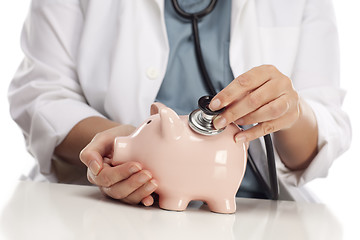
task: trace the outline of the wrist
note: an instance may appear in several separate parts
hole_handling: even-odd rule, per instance
[[[82,149],[91,141],[96,134],[105,130],[119,126],[120,124],[112,121],[108,119],[95,116],[97,117],[89,117],[82,120],[75,125],[67,135],[63,141],[55,148],[54,153],[56,156],[72,164],[77,165],[83,165],[79,159],[79,154]],[[125,132],[129,131],[127,126],[124,131]]]
[[[304,100],[300,98],[299,105],[299,116],[297,120],[293,123],[291,127],[287,128],[274,133],[274,144],[282,161],[289,169],[296,170],[304,169],[310,164],[312,160],[316,155],[318,151],[317,147],[318,135],[318,130],[316,118],[314,113],[312,109]]]

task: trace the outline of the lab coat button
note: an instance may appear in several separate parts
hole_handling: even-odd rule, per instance
[[[150,67],[148,68],[146,73],[148,78],[152,80],[154,80],[158,78],[159,74],[159,73],[157,69],[153,67]]]

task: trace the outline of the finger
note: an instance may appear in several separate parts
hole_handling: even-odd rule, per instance
[[[260,123],[256,125],[251,128],[244,131],[238,133],[235,137],[236,142],[241,141],[251,141],[258,138],[266,135],[289,127],[294,123],[296,118],[298,117],[298,113],[293,113],[289,114],[289,113],[277,119]]]
[[[103,187],[102,190],[109,196],[115,199],[124,199],[128,197],[128,196],[146,183],[150,180],[151,180],[152,176],[150,172],[146,170],[142,170],[139,172],[134,174],[128,178],[109,187]]]
[[[229,105],[239,99],[243,98],[249,92],[257,88],[262,85],[269,80],[274,76],[278,74],[278,70],[274,66],[268,65],[261,65],[263,66],[256,67],[241,75],[236,78],[226,87],[215,96],[209,104],[209,108],[214,111],[220,109]]]
[[[103,167],[103,159],[101,155],[95,151],[92,151],[88,149],[84,148],[80,153],[80,159],[88,168],[91,172],[95,175],[99,174]]]
[[[118,132],[123,130],[126,126],[120,126],[120,127],[109,129],[103,132],[96,134],[92,140],[80,153],[79,157],[82,162],[88,167],[89,167],[93,174],[96,175],[99,173],[103,166],[103,157],[108,156],[112,151],[114,139],[120,134]]]
[[[142,202],[144,206],[149,206],[153,205],[154,201],[154,199],[152,195],[148,195],[150,196],[147,196],[140,201]]]
[[[94,175],[89,169],[88,172],[88,178],[90,182],[98,186],[107,187],[109,187],[115,184],[128,178],[132,175],[140,171],[141,171],[142,167],[140,163],[134,162],[129,162],[113,167],[111,166],[106,163],[104,163],[104,167],[102,171],[97,175]]]
[[[123,200],[128,203],[132,204],[136,204],[140,202],[142,202],[145,206],[149,206],[153,204],[153,199],[150,195],[156,190],[158,186],[157,182],[153,179],[148,182],[136,190]],[[151,198],[151,199],[149,198],[150,196]]]
[[[87,178],[89,182],[95,185],[98,185],[96,181],[97,175],[94,174],[90,169],[89,167],[87,170]],[[109,164],[105,163],[103,165],[103,169],[111,168],[111,166]]]
[[[248,125],[273,120],[279,118],[283,115],[289,110],[290,106],[290,104],[287,96],[285,95],[281,95],[281,96],[273,101],[272,101],[265,105],[255,111],[248,114],[235,121],[236,124],[241,125]]]
[[[112,163],[112,159],[107,157],[104,157],[103,160],[103,162],[109,164],[107,165],[113,166]]]
[[[80,159],[87,167],[93,159],[95,157],[101,158],[101,162],[103,157],[107,155],[107,153],[111,152],[112,146],[112,144],[114,140],[117,135],[116,131],[112,131],[111,129],[97,134],[95,136],[89,144],[81,151],[80,155]]]
[[[261,86],[248,94],[242,99],[228,106],[226,110],[220,115],[215,118],[213,123],[216,129],[220,129],[226,126],[230,123],[235,121],[244,116],[252,112],[253,112],[277,98],[283,94],[283,88],[279,88],[277,79],[273,81],[269,81],[265,83]]]

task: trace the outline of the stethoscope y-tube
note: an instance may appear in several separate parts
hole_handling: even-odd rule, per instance
[[[172,3],[176,12],[183,18],[191,20],[192,26],[192,32],[194,39],[194,45],[196,53],[197,62],[203,78],[203,80],[207,89],[212,96],[215,96],[217,93],[212,83],[205,65],[204,60],[201,49],[200,42],[198,26],[198,20],[203,17],[210,13],[216,6],[217,0],[212,0],[209,4],[204,10],[194,13],[188,13],[182,9],[179,5],[177,0],[172,0]],[[275,160],[273,146],[270,134],[264,136],[265,145],[267,158],[267,162],[269,174],[269,181],[270,187],[266,182],[266,180],[262,177],[260,172],[251,156],[251,155],[248,151],[248,159],[249,163],[256,175],[259,181],[266,193],[270,199],[277,200],[279,196],[279,192]],[[194,130],[202,134],[206,133],[206,129],[199,129],[203,123],[194,121],[191,119],[198,119],[202,117],[201,108],[207,109],[203,100],[201,104],[199,98],[199,106],[200,112],[196,112],[197,110],[190,114],[189,119],[189,123]],[[204,116],[211,115],[211,113],[208,113]],[[194,117],[192,117],[192,113],[193,115],[198,114]],[[206,125],[208,121],[204,121]],[[206,120],[206,117],[203,118]],[[207,135],[211,135],[212,133]]]

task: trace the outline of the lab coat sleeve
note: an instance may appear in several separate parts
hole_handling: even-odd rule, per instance
[[[293,172],[288,169],[279,161],[279,174],[284,181],[292,185],[302,185],[317,177],[325,177],[333,161],[349,148],[351,137],[351,131],[350,122],[347,115],[342,111],[341,107],[345,93],[339,86],[339,60],[338,39],[333,8],[331,1],[325,0],[308,0],[304,12],[298,53],[293,73],[291,77],[295,87],[299,94],[312,108],[317,120],[318,130],[318,153],[306,170]]]
[[[24,134],[28,150],[40,164],[40,172],[45,175],[51,173],[51,161],[55,147],[61,142],[72,128],[80,121],[90,116],[103,116],[87,104],[77,77],[76,68],[76,55],[83,23],[83,15],[77,0],[53,0],[49,1],[43,0],[33,0],[22,32],[21,43],[25,57],[10,85],[8,94],[10,105],[10,111],[13,118],[21,128]]]

